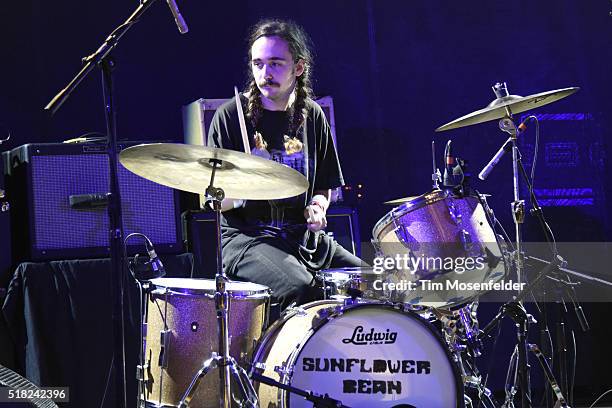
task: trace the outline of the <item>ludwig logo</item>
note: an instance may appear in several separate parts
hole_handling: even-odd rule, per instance
[[[397,332],[391,332],[388,328],[385,332],[380,331],[376,332],[374,328],[372,328],[367,332],[365,332],[363,326],[357,326],[354,330],[351,337],[342,339],[342,341],[345,345],[351,343],[356,345],[379,344],[391,344],[395,343],[397,336]]]

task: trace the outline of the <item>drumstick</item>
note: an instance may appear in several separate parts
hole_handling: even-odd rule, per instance
[[[307,222],[314,223],[314,215],[315,217],[314,211],[311,206],[308,206],[308,209],[309,217],[307,221]]]
[[[234,87],[236,104],[237,106],[238,116],[240,127],[245,153],[251,154],[250,144],[247,133],[245,121],[240,98],[239,93],[237,87]]]

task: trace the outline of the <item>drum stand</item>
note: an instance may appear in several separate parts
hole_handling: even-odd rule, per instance
[[[239,404],[245,407],[258,407],[257,395],[246,373],[229,354],[229,338],[228,315],[230,306],[229,301],[229,295],[226,289],[226,284],[228,280],[223,268],[221,236],[221,201],[226,197],[222,188],[213,187],[216,170],[222,167],[222,160],[210,159],[212,170],[210,183],[206,190],[207,201],[210,200],[215,213],[217,248],[217,270],[215,278],[216,285],[215,302],[218,326],[219,354],[213,352],[211,357],[204,362],[202,368],[197,372],[182,398],[179,404],[179,408],[187,408],[194,395],[201,380],[211,369],[218,368],[220,376],[220,389],[221,393],[220,404],[222,408],[230,408],[232,400],[231,385],[231,376],[233,375],[245,400]]]

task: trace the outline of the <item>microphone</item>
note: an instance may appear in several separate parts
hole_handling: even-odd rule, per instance
[[[150,265],[153,272],[157,277],[162,277],[166,275],[164,267],[161,261],[157,255],[154,249],[152,244],[150,244],[150,249],[146,249],[149,257],[149,261],[148,264]]]
[[[175,0],[167,0],[167,3],[172,13],[177,26],[180,33],[183,34],[187,33],[189,29],[186,23],[179,10]]]
[[[443,185],[447,187],[453,187],[454,185],[452,178],[453,174],[453,167],[455,163],[455,160],[451,152],[451,140],[448,140],[446,145],[444,154],[445,158],[445,167],[443,179]]]
[[[517,128],[517,129],[519,133],[523,133],[527,128],[527,123],[533,120],[536,120],[537,118],[536,116],[532,115],[531,115],[521,122]]]
[[[512,136],[506,140],[506,141],[489,162],[478,175],[479,179],[484,181],[488,176],[493,169],[498,163],[506,152],[510,150],[512,146]]]
[[[105,207],[108,205],[110,193],[105,193],[101,194],[91,194],[69,195],[69,202],[70,208],[75,209],[93,209]]]

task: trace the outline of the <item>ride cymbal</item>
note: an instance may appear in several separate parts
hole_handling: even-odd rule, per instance
[[[486,107],[463,116],[439,127],[434,131],[439,132],[467,126],[503,118],[507,116],[507,108],[514,114],[520,113],[529,110],[555,102],[576,92],[581,88],[577,87],[570,87],[539,93],[524,97],[516,95],[510,95],[501,97],[494,100]]]

